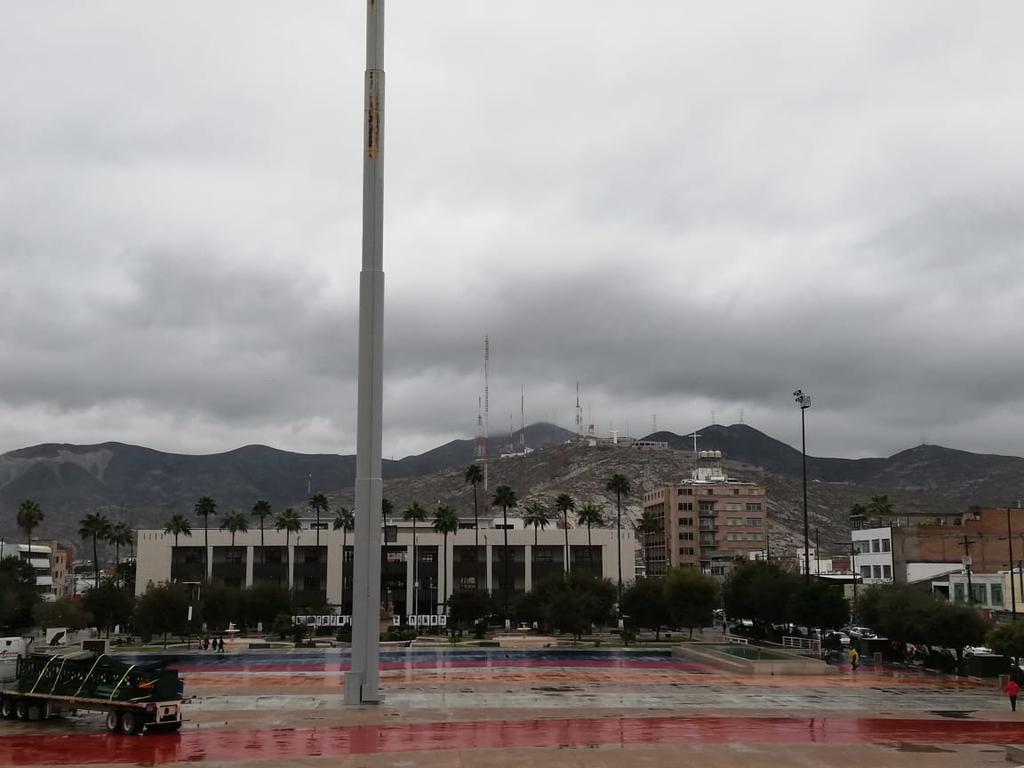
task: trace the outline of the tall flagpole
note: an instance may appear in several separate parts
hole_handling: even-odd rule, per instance
[[[381,599],[382,461],[383,317],[384,283],[382,240],[383,234],[383,151],[385,77],[383,69],[384,0],[367,0],[367,59],[365,76],[362,267],[360,275],[357,429],[353,582],[352,656],[351,667],[345,678],[345,704],[352,705],[379,703],[384,699],[379,690],[379,656]]]

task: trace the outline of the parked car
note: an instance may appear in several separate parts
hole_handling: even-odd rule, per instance
[[[842,648],[849,648],[851,641],[849,635],[841,631],[833,631],[825,634],[823,641],[824,645],[834,647],[837,645]]]
[[[851,638],[864,639],[869,639],[877,637],[877,635],[874,631],[867,627],[859,626],[851,626],[846,630]]]

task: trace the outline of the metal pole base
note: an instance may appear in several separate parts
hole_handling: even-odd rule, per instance
[[[346,672],[344,679],[344,704],[348,706],[377,705],[384,702],[384,695],[378,690],[373,692],[363,691],[364,674],[356,672]]]

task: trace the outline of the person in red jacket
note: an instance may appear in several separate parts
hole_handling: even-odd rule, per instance
[[[1016,681],[1010,679],[1007,684],[1006,688],[1006,692],[1008,696],[1012,711],[1016,710],[1017,699],[1019,692],[1019,687]]]

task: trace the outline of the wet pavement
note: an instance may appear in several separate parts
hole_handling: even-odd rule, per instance
[[[105,735],[100,715],[91,714],[40,723],[0,722],[0,765],[168,765],[201,762],[238,768],[253,765],[486,765],[490,768],[528,764],[533,768],[560,765],[722,765],[918,765],[925,754],[930,768],[957,765],[1005,765],[1003,744],[1024,744],[1024,715],[1011,714],[993,682],[962,681],[901,669],[842,668],[835,676],[747,678],[722,673],[661,651],[543,651],[407,649],[382,653],[381,684],[387,698],[380,707],[347,708],[342,705],[343,676],[349,656],[341,651],[254,651],[223,655],[186,653],[174,661],[186,680],[188,722],[180,733],[127,737]]]

